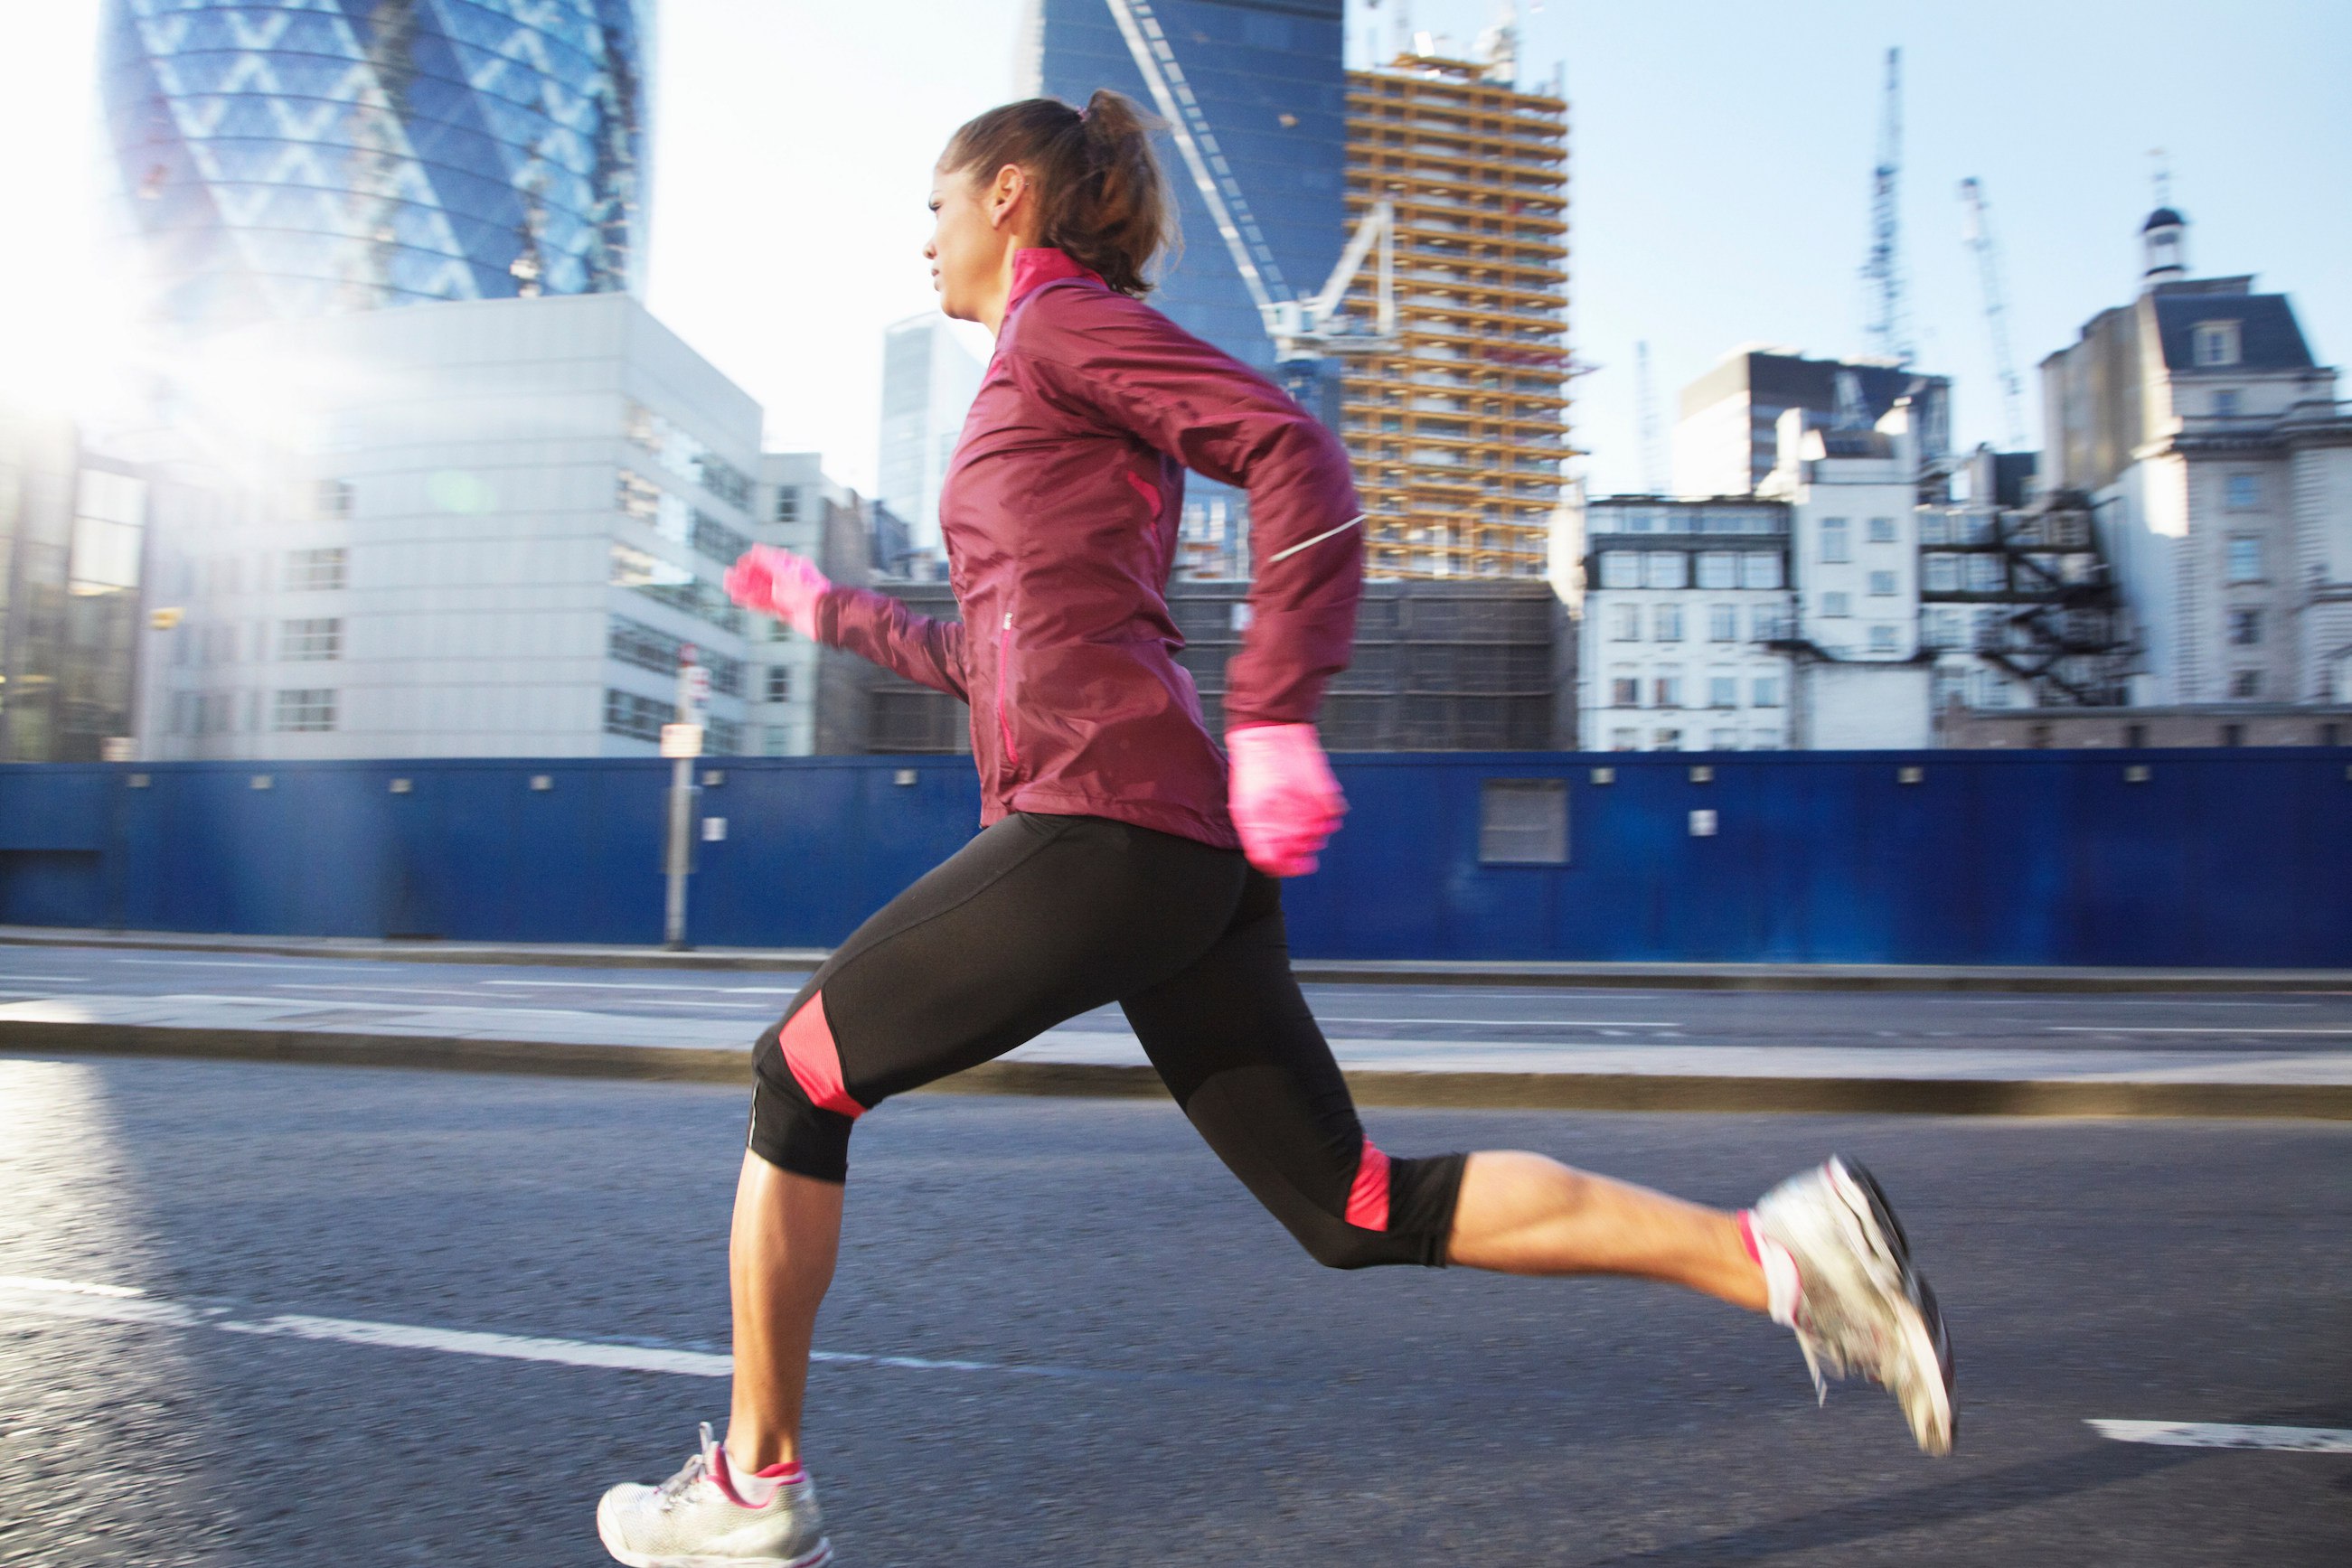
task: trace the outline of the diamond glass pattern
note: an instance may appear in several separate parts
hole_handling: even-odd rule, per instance
[[[431,300],[635,289],[641,287],[648,197],[652,0],[106,0],[103,49],[108,132],[127,208],[164,317],[190,328]]]

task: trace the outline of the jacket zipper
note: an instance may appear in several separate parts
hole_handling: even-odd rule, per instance
[[[1011,675],[1010,653],[1013,626],[1013,615],[1008,611],[1003,615],[999,643],[999,664],[996,682],[995,705],[1001,741],[1008,766],[1016,769],[1020,765],[1020,757],[1013,739],[1006,706],[1006,690]]]

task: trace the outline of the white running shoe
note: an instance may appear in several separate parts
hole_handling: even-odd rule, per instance
[[[1822,1399],[1826,1397],[1825,1372],[1842,1377],[1853,1371],[1887,1388],[1897,1400],[1922,1450],[1933,1456],[1950,1452],[1957,1427],[1952,1352],[1934,1294],[1910,1264],[1907,1239],[1878,1184],[1856,1163],[1833,1156],[1821,1166],[1791,1176],[1760,1199],[1752,1212],[1754,1229],[1763,1240],[1779,1245],[1794,1264],[1795,1281],[1775,1282],[1773,1317],[1794,1331]],[[1768,1281],[1774,1273],[1773,1260],[1765,1258]]]
[[[731,1472],[724,1448],[714,1441],[709,1423],[701,1424],[699,1449],[673,1478],[656,1487],[635,1484],[615,1485],[602,1497],[597,1511],[598,1535],[611,1554],[628,1568],[817,1568],[833,1561],[833,1550],[824,1535],[813,1481],[803,1469],[794,1466],[782,1477],[739,1478]]]

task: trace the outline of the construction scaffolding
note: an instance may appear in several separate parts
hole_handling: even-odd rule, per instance
[[[1567,105],[1561,97],[1518,90],[1496,65],[1407,53],[1380,70],[1349,73],[1347,201],[1352,223],[1383,202],[1394,206],[1397,329],[1393,348],[1349,357],[1343,380],[1343,430],[1366,508],[1368,573],[1377,578],[1542,577],[1567,456]],[[1371,279],[1360,277],[1347,302],[1350,314],[1370,319],[1375,308]]]

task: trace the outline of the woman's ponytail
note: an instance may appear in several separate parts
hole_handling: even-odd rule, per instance
[[[1044,216],[1040,238],[1097,274],[1114,289],[1139,298],[1154,287],[1146,271],[1161,252],[1174,250],[1178,238],[1172,202],[1150,138],[1156,124],[1129,98],[1110,89],[1097,89],[1082,111],[1050,98],[1026,100],[992,110],[964,125],[951,140],[941,163],[950,172],[987,176],[1008,164],[1021,166],[1038,185]]]

